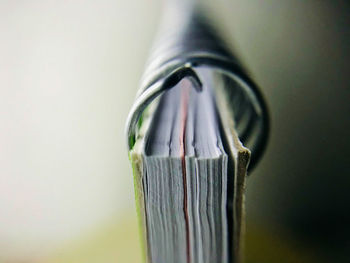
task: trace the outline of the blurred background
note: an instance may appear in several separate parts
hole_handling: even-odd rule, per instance
[[[161,0],[68,1],[20,1],[0,0],[0,263],[33,263],[70,262],[78,263],[141,262],[141,258],[131,169],[127,156],[124,134],[125,120],[133,101],[161,13]],[[349,262],[350,237],[350,184],[349,167],[350,145],[349,135],[350,121],[350,51],[350,4],[346,1],[217,0],[206,3],[231,45],[238,53],[265,95],[271,114],[271,134],[267,150],[261,162],[248,178],[247,197],[247,222],[246,262]]]

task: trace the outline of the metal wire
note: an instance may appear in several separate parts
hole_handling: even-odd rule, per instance
[[[133,147],[137,134],[137,124],[145,108],[158,96],[164,91],[173,87],[184,78],[190,78],[195,88],[201,88],[201,80],[196,71],[197,68],[205,66],[222,75],[225,79],[228,99],[232,100],[232,117],[235,121],[238,135],[243,144],[251,150],[252,154],[249,169],[253,168],[259,159],[266,145],[269,127],[269,123],[267,109],[261,94],[255,84],[247,75],[238,61],[230,52],[221,39],[217,36],[216,32],[202,10],[197,9],[192,6],[177,12],[173,10],[171,15],[163,23],[163,28],[154,48],[144,75],[137,97],[128,117],[126,127],[127,142],[129,150]],[[234,98],[242,98],[238,100]]]

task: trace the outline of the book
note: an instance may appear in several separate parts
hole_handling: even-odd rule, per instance
[[[202,68],[197,71],[204,83],[201,90],[194,89],[192,82],[185,78],[174,87],[160,96],[156,104],[149,108],[142,121],[140,132],[135,145],[130,154],[133,165],[138,199],[139,211],[142,221],[146,257],[151,263],[170,262],[196,262],[200,263],[229,262],[237,262],[241,256],[241,238],[243,227],[243,197],[246,169],[249,160],[250,152],[239,141],[238,137],[232,138],[232,128],[227,121],[223,120],[226,105],[214,93],[213,86],[218,84],[217,77],[207,68]],[[225,130],[230,133],[230,138],[225,134]]]
[[[147,263],[242,263],[244,228],[244,197],[247,168],[255,165],[266,143],[268,124],[266,109],[262,97],[254,84],[218,35],[206,13],[195,5],[186,5],[182,2],[170,1],[170,9],[165,13],[160,36],[153,50],[134,104],[129,115],[126,127],[127,142],[134,175],[136,200],[143,240],[144,255]]]

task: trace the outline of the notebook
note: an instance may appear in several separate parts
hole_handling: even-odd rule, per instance
[[[228,100],[225,88],[225,78],[217,72],[212,71],[209,67],[200,67],[195,70],[202,81],[202,88],[196,88],[189,78],[184,78],[157,98],[144,112],[139,123],[139,130],[134,146],[129,153],[134,172],[135,190],[146,261],[150,263],[224,263],[239,262],[242,257],[242,238],[244,230],[244,193],[246,173],[251,152],[242,145],[237,135],[235,122],[230,117],[229,106],[232,102]]]

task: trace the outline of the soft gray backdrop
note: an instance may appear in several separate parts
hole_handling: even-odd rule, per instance
[[[132,1],[13,1],[1,0],[0,6],[0,258],[21,258],[54,248],[63,242],[72,239],[108,218],[133,209],[134,201],[131,173],[125,148],[124,133],[124,122],[132,102],[156,27],[160,9],[158,1],[137,0]],[[349,245],[349,123],[349,5],[344,1],[251,1],[237,0],[229,1],[218,1],[214,11],[221,16],[220,24],[226,31],[230,42],[239,52],[243,60],[262,89],[270,107],[272,124],[270,142],[263,160],[251,176],[248,183],[248,219],[259,224],[268,224],[272,229],[277,225],[293,235],[321,248],[325,254],[338,257],[334,262],[341,262]]]

